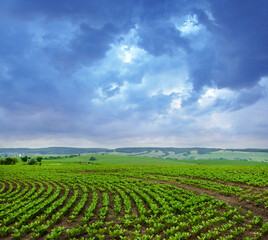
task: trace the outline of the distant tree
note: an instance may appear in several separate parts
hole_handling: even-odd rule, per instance
[[[4,159],[0,159],[0,165],[13,165],[17,163],[19,161],[15,158],[8,157]]]
[[[37,163],[35,159],[33,159],[33,158],[29,160],[28,165],[35,165]]]
[[[40,157],[39,155],[36,159],[37,162],[40,163],[42,159],[41,155]]]
[[[17,164],[15,163],[19,161],[15,158],[7,157],[5,160],[7,165],[12,165]]]
[[[27,156],[22,156],[21,159],[23,162],[27,162],[28,158]]]
[[[96,158],[92,156],[89,160],[90,161],[96,161],[97,159]]]

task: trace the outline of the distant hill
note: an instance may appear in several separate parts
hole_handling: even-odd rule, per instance
[[[63,155],[76,154],[91,153],[108,152],[113,151],[105,148],[83,148],[63,147],[49,147],[47,148],[0,148],[0,154],[3,155],[17,155],[21,154],[24,155],[33,155],[37,154],[46,155]]]
[[[117,152],[132,153],[136,152],[141,152],[148,151],[146,152],[155,151],[171,152],[170,151],[177,153],[182,153],[186,152],[190,153],[192,151],[197,151],[199,155],[200,154],[204,154],[214,152],[221,150],[230,151],[249,152],[264,152],[268,153],[268,149],[249,148],[241,149],[232,149],[212,148],[198,148],[200,147],[192,148],[182,148],[164,147],[165,148],[159,147],[127,147],[123,148],[116,148],[115,151]]]
[[[187,160],[208,159],[234,160],[253,161],[263,161],[268,162],[268,149],[257,149],[255,148],[237,149],[205,148],[184,148],[162,147],[128,147],[111,149],[103,148],[85,148],[63,147],[49,147],[47,148],[0,148],[0,157],[10,156],[33,155],[63,155],[86,154],[86,153],[93,154],[102,154],[125,155],[158,158],[167,159],[182,160],[189,159]]]
[[[196,151],[198,154],[202,154],[209,153],[221,150],[223,149],[217,148],[175,148],[167,147],[163,148],[157,147],[130,147],[128,148],[116,148],[115,150],[116,152],[129,153],[149,152],[156,151],[154,152],[160,151],[166,154],[170,153],[168,152],[173,152],[176,154],[182,153],[186,153],[190,154],[192,151]]]
[[[268,153],[268,149],[264,149],[252,148],[247,148],[243,149],[225,149],[229,151],[246,152],[263,152]]]

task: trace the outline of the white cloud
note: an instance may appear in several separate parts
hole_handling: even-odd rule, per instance
[[[188,80],[188,74],[187,69],[183,66],[178,66],[177,68],[165,69],[161,71],[157,72],[157,71],[150,72],[146,74],[144,79],[144,83],[147,87],[149,96],[154,96],[159,94],[160,93],[166,95],[176,94],[180,94],[182,96],[188,96],[189,93],[192,89],[192,85]],[[162,59],[163,62],[169,60],[167,59]],[[161,62],[159,58],[158,60],[161,65]],[[157,61],[157,59],[153,60],[152,58],[152,61]]]
[[[196,126],[194,126],[198,129],[207,130],[205,131],[214,130],[218,131],[220,130],[224,130],[226,134],[227,133],[226,131],[230,130],[231,132],[233,123],[232,120],[229,114],[225,112],[215,112],[201,116],[199,116],[196,120]]]
[[[222,99],[227,101],[232,99],[237,96],[237,95],[238,94],[233,91],[226,88],[221,89],[213,88],[207,88],[204,94],[199,97],[198,103],[201,108],[204,108],[213,106],[215,104],[216,100]]]
[[[180,31],[182,36],[186,36],[190,34],[196,35],[194,34],[196,34],[202,29],[202,25],[199,24],[198,20],[196,15],[187,15],[184,20],[183,24],[175,24],[176,28]]]
[[[267,77],[262,77],[259,82],[259,85],[266,90],[267,94],[268,92],[268,77],[266,76]]]
[[[125,63],[133,63],[133,59],[134,60],[145,54],[145,52],[144,50],[139,48],[136,46],[130,46],[124,45],[120,47],[119,48],[117,57]]]
[[[181,109],[182,100],[179,98],[175,99],[171,102],[171,111],[178,109]]]

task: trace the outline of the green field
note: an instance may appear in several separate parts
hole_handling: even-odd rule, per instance
[[[91,156],[92,156],[96,157],[97,161],[92,161],[92,163],[97,164],[110,164],[131,165],[171,165],[182,164],[184,163],[180,163],[176,160],[169,160],[157,158],[139,157],[134,156],[116,155],[97,155],[93,154],[95,155],[82,155],[77,157],[71,158],[56,159],[50,160],[43,160],[43,163],[70,163],[74,162],[78,163],[81,162],[82,164],[86,164],[90,162],[89,160]]]
[[[235,160],[211,159],[206,160],[201,159],[195,160],[180,160],[172,159],[153,158],[138,156],[116,155],[101,155],[95,154],[93,155],[82,155],[72,158],[64,158],[48,160],[43,160],[43,164],[66,164],[77,163],[86,164],[90,163],[95,164],[109,164],[132,165],[183,165],[187,164],[196,165],[220,165],[243,166],[268,166],[268,162],[249,161]],[[91,156],[96,157],[96,161],[89,162]]]
[[[191,160],[205,160],[210,159],[215,160],[213,159],[224,160],[222,159],[229,160],[241,160],[265,162],[268,162],[268,153],[266,152],[246,152],[234,151],[220,150],[214,152],[203,154],[196,153],[195,151],[186,154],[184,153],[176,153],[171,151],[166,154],[165,154],[161,151],[154,151],[145,153],[141,153],[138,155],[142,156],[167,158],[165,159],[171,158],[181,160],[186,160],[184,159]]]
[[[183,163],[191,164],[204,165],[220,165],[237,166],[268,166],[268,162],[249,161],[237,160],[232,160],[214,159],[200,159],[196,160],[177,160],[178,162]]]
[[[207,154],[202,154],[192,153],[187,156],[187,157],[191,158],[206,159],[218,159],[222,158],[232,160],[239,160],[258,161],[267,161],[268,163],[268,153],[264,152],[247,152],[233,151],[219,150],[221,151],[217,151]],[[179,156],[183,158],[184,157],[185,159],[185,156]]]
[[[7,239],[101,239],[228,239],[268,239],[268,166],[241,166],[219,165],[227,162],[223,160],[216,165],[217,160],[196,160],[182,161],[130,156],[103,155],[82,155],[70,158],[63,156],[59,159],[43,160],[41,165],[23,165],[21,161],[15,165],[0,165],[0,239]],[[244,161],[230,161],[226,163],[240,163]],[[215,165],[197,165],[200,162]],[[97,159],[94,161],[88,161],[93,156]]]

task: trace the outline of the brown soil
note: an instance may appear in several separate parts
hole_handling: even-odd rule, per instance
[[[138,216],[139,216],[139,214],[138,209],[134,200],[130,195],[129,193],[122,189],[126,195],[127,195],[131,202],[131,210],[130,214],[134,214]],[[125,207],[123,203],[123,200],[121,199],[122,205],[124,209]],[[125,213],[125,208],[124,210],[124,215]],[[122,197],[120,196],[119,194],[120,198]],[[119,186],[118,188],[120,188]]]
[[[15,181],[12,181],[8,182],[2,182],[5,184],[5,188],[3,192],[2,191],[0,195],[5,198],[6,196],[12,194],[15,190],[16,192],[17,187],[17,183],[16,185]],[[11,186],[9,184],[10,182],[12,186],[12,189],[10,189]],[[7,191],[12,190],[9,192]]]

